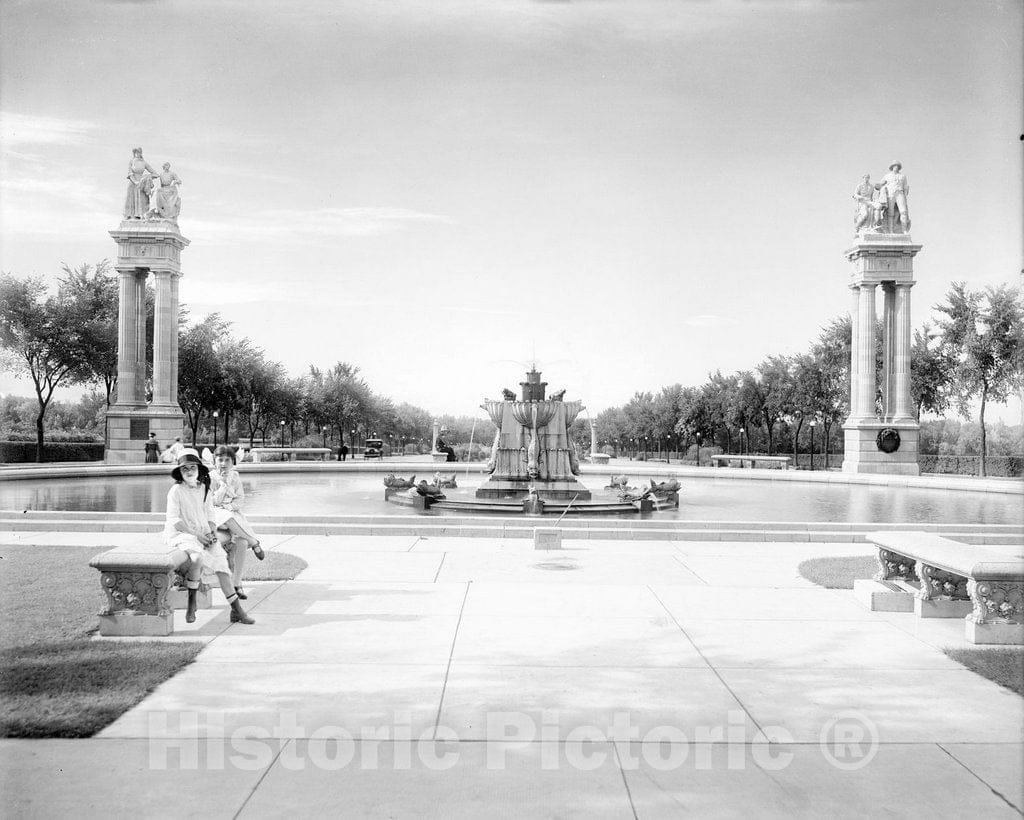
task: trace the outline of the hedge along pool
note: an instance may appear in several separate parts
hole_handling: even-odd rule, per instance
[[[861,484],[780,482],[681,475],[680,509],[655,512],[654,518],[703,521],[844,522],[857,523],[1024,524],[1021,496],[1015,494]],[[383,480],[381,473],[346,474],[242,473],[247,513],[258,515],[371,515],[408,516],[417,514],[413,509],[385,503]],[[164,512],[170,476],[120,476],[64,479],[52,478],[0,482],[0,511],[43,510],[118,512]],[[470,497],[484,477],[479,474],[458,477],[459,489],[445,491],[449,498]],[[613,497],[602,489],[608,478],[589,473],[581,478],[596,498]],[[650,479],[639,471],[631,475],[631,483],[640,486]],[[428,515],[444,517],[447,513],[439,510]]]

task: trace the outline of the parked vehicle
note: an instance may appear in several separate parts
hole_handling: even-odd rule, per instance
[[[376,458],[381,459],[383,456],[384,441],[380,439],[367,439],[365,444],[364,459]]]

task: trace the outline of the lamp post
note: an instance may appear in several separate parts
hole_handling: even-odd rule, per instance
[[[326,449],[327,443],[327,425],[323,426],[322,427],[323,445]]]
[[[280,420],[280,439],[281,443],[280,445],[283,449],[285,445],[285,427],[286,423],[285,420]]]
[[[739,431],[740,435],[740,453],[742,456],[745,452],[745,445],[744,438],[745,428],[741,427]]]
[[[666,434],[666,442],[667,440],[666,449],[666,458],[668,465],[671,461],[672,434]]]
[[[695,435],[697,450],[696,458],[698,468],[700,465],[700,455],[701,439],[702,435],[698,430]]]
[[[352,429],[350,432],[350,438],[351,448],[353,459],[355,458],[356,444],[356,430]]]
[[[814,436],[816,424],[816,420],[812,420],[809,424],[810,430],[810,470],[814,472]]]
[[[212,414],[213,419],[214,431],[214,451],[217,447],[217,435],[218,431],[217,422],[219,414],[218,410],[214,410]]]

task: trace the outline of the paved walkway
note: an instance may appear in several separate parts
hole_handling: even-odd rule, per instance
[[[798,561],[820,555],[871,555],[865,544],[626,541],[567,541],[562,552],[535,552],[529,541],[461,538],[280,536],[277,546],[310,562],[298,581],[254,584],[248,604],[256,626],[229,625],[222,600],[177,634],[209,641],[198,660],[90,741],[0,741],[6,816],[299,816],[327,814],[351,817],[664,817],[686,812],[719,817],[946,816],[965,808],[984,817],[1021,816],[1024,761],[1024,700],[954,663],[937,647],[964,644],[962,620],[918,621],[913,615],[868,613],[847,592],[823,590],[798,576]]]

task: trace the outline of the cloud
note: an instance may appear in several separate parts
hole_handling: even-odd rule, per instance
[[[9,111],[0,110],[0,142],[6,151],[14,146],[61,145],[76,145],[89,139],[98,126],[90,121],[22,114]]]
[[[395,232],[416,224],[455,224],[450,217],[391,207],[357,207],[353,208],[324,208],[313,210],[269,210],[253,214],[232,215],[230,221],[195,219],[182,219],[182,229],[190,236],[209,242],[218,241],[234,241],[240,238],[278,242],[290,240],[305,242],[318,239],[331,239],[341,236],[376,236]]]

